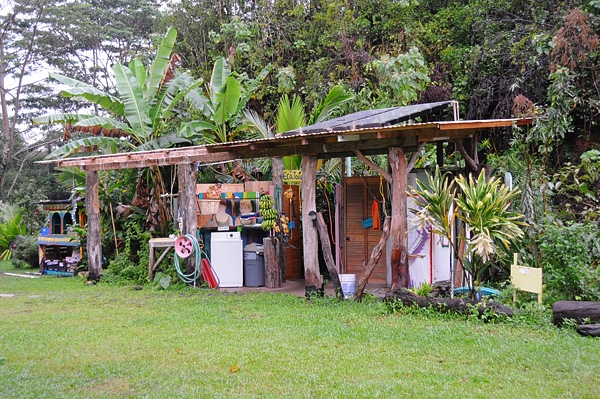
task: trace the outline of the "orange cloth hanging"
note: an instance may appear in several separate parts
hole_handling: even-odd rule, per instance
[[[372,205],[372,209],[373,229],[379,230],[380,228],[380,218],[378,202],[375,198]]]

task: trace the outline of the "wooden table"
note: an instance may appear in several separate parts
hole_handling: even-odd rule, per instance
[[[175,244],[175,239],[168,237],[163,238],[153,238],[149,240],[149,256],[148,277],[149,281],[152,281],[154,277],[154,272],[159,263],[161,262],[169,251]],[[159,258],[155,262],[155,255],[154,248],[165,248]]]

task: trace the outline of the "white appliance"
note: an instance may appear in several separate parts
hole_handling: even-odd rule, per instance
[[[220,287],[243,287],[243,243],[239,232],[233,232],[211,232],[210,251],[211,264]]]

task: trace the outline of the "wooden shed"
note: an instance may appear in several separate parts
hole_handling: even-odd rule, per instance
[[[498,128],[510,128],[531,123],[531,119],[507,119],[464,121],[458,120],[458,106],[455,100],[437,103],[364,111],[311,126],[305,127],[271,138],[129,153],[47,161],[62,167],[77,166],[86,172],[86,206],[88,213],[88,263],[90,270],[89,279],[97,279],[101,275],[99,208],[97,171],[126,168],[137,168],[178,164],[179,183],[184,187],[180,194],[181,209],[195,209],[196,194],[194,188],[185,188],[195,183],[196,176],[194,164],[254,158],[276,158],[297,154],[302,156],[301,212],[302,230],[303,266],[307,291],[321,287],[322,277],[319,272],[317,231],[311,217],[316,210],[316,166],[319,159],[380,154],[387,154],[389,167],[388,171],[379,171],[389,184],[391,199],[389,238],[386,251],[387,261],[391,266],[387,280],[396,286],[409,286],[407,210],[406,190],[408,172],[412,169],[417,155],[426,143],[453,141],[469,166],[476,169],[478,165],[476,152],[469,154],[463,145],[464,140],[472,141],[471,148],[477,148],[478,132]],[[188,215],[182,215],[185,220],[183,234],[196,234],[196,213]],[[363,247],[371,245],[374,235],[368,235],[362,241]],[[358,205],[352,197],[347,206]],[[382,278],[383,274],[378,271],[374,278]]]

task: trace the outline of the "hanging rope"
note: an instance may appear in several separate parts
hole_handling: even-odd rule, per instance
[[[380,194],[382,198],[383,208],[384,214],[387,218],[386,200],[383,183],[383,178],[380,174],[380,187],[379,185],[380,190]]]

